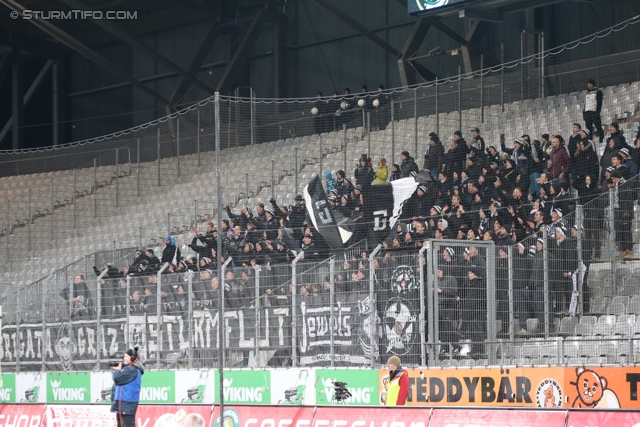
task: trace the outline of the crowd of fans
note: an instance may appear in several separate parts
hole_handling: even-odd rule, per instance
[[[575,122],[570,136],[543,133],[537,138],[522,134],[509,149],[503,140],[486,144],[479,128],[471,128],[467,140],[461,131],[455,131],[446,150],[438,134],[428,133],[429,144],[421,166],[412,154],[403,150],[399,162],[388,168],[387,161],[381,157],[375,170],[368,155],[363,153],[352,177],[344,170],[324,173],[328,204],[347,218],[362,215],[366,187],[413,176],[420,184],[414,194],[405,202],[400,220],[383,243],[383,249],[374,264],[378,292],[388,292],[394,268],[408,263],[427,239],[455,239],[468,242],[467,248],[439,246],[440,339],[455,343],[461,334],[479,343],[486,337],[486,275],[486,257],[473,242],[477,240],[495,241],[498,315],[503,333],[509,330],[507,246],[514,246],[513,296],[521,334],[526,332],[526,319],[536,317],[540,331],[551,318],[544,319],[544,297],[545,279],[543,253],[548,249],[549,314],[576,312],[570,302],[590,263],[602,257],[600,236],[609,200],[584,210],[583,230],[566,217],[578,204],[585,205],[613,189],[615,227],[620,259],[633,257],[631,227],[640,152],[640,131],[629,144],[616,122],[610,124],[607,135],[599,128],[602,94],[591,80],[584,115],[587,127]],[[304,251],[303,261],[317,262],[331,255],[327,246],[308,221],[302,196],[298,195],[290,206],[278,206],[273,198],[269,206],[258,204],[254,213],[245,207],[235,212],[226,204],[227,217],[218,226],[208,222],[204,234],[197,231],[189,246],[196,256],[183,257],[172,236],[167,238],[161,255],[150,250],[136,252],[134,262],[122,271],[111,267],[100,285],[103,315],[125,315],[127,276],[131,276],[130,314],[157,313],[157,273],[161,265],[169,263],[159,289],[164,312],[185,313],[188,299],[185,274],[195,273],[192,298],[195,309],[217,309],[218,293],[222,287],[228,308],[250,307],[256,298],[255,269],[260,269],[259,294],[267,297],[274,306],[290,304],[290,263],[300,250]],[[334,278],[336,292],[367,291],[369,284],[367,253],[346,259]],[[298,294],[318,303],[327,303],[331,279],[326,275],[311,283],[303,283]],[[83,279],[76,278],[73,314],[80,316],[92,316],[91,298]],[[221,287],[216,276],[218,239],[222,239],[222,260],[233,258]],[[345,109],[318,94],[322,114]],[[605,148],[602,156],[598,156],[591,128],[594,124]],[[577,233],[582,232],[582,264],[577,256]],[[548,240],[542,240],[542,227],[546,228]],[[584,299],[587,312],[589,299],[585,289]],[[386,298],[378,298],[380,312]]]

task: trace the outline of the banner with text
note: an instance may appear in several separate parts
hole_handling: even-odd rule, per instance
[[[155,355],[160,337],[161,358],[172,352],[189,349],[189,328],[192,332],[192,348],[196,350],[218,348],[218,315],[216,311],[202,311],[193,311],[192,325],[185,317],[173,315],[162,315],[159,335],[157,316],[130,316],[128,324],[126,318],[114,319],[100,319],[100,334],[103,338],[98,340],[98,324],[96,320],[83,320],[70,322],[46,323],[43,328],[42,323],[3,326],[0,353],[0,361],[5,369],[16,364],[18,359],[22,371],[41,371],[43,363],[46,371],[67,371],[72,370],[91,371],[96,367],[99,351],[102,368],[106,368],[108,361],[121,358],[129,342],[131,347],[138,346],[143,356]],[[256,315],[254,309],[225,310],[224,318],[225,346],[230,349],[255,349]],[[260,331],[257,345],[261,349],[272,349],[291,345],[290,336],[284,329],[289,322],[289,309],[265,307],[260,310]],[[128,330],[129,337],[124,337]]]

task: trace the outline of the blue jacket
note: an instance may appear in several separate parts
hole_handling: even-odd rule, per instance
[[[112,377],[114,384],[112,391],[112,399],[111,412],[118,413],[125,415],[135,415],[140,397],[141,385],[141,378],[144,373],[144,367],[139,359],[134,364],[124,367],[121,371],[115,370],[112,371]]]

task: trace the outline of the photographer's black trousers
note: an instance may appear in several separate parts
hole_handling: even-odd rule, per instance
[[[117,427],[135,427],[135,415],[128,415],[116,414],[117,422]]]

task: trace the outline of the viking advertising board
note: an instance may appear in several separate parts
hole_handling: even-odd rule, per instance
[[[16,378],[15,374],[2,374],[2,385],[0,388],[0,403],[16,403]]]
[[[378,400],[377,371],[369,370],[316,370],[316,404],[321,405],[335,404],[334,386],[334,382],[344,382],[351,395],[348,399],[339,403],[349,405],[360,405],[373,406],[378,405]]]

